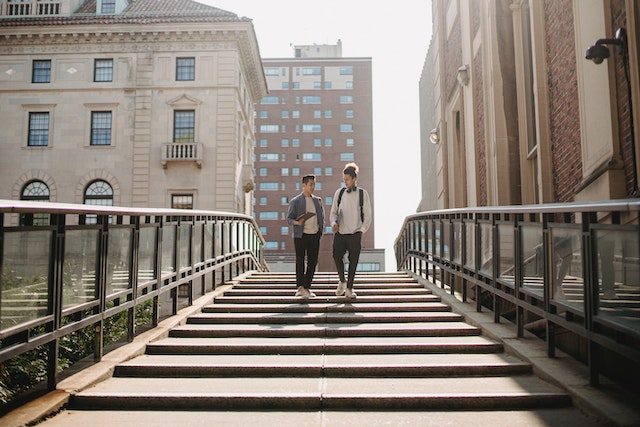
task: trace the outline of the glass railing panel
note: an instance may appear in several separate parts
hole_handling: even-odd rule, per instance
[[[131,228],[113,228],[109,230],[108,246],[106,288],[106,295],[108,296],[114,293],[130,288],[131,248],[132,250],[131,239],[133,234]]]
[[[441,239],[443,246],[443,259],[447,260],[451,260],[451,254],[450,250],[451,246],[451,224],[448,220],[442,223],[442,232]]]
[[[179,250],[179,266],[180,270],[190,267],[191,263],[190,255],[191,241],[192,223],[184,223],[179,226],[180,239],[179,242],[180,247]]]
[[[162,254],[161,277],[176,272],[175,255],[176,231],[176,225],[165,225],[162,229]]]
[[[98,246],[100,230],[94,229],[78,229],[74,230],[67,230],[65,234],[65,249],[63,275],[62,307],[65,309],[98,299],[96,270],[98,263],[97,257],[98,253]]]
[[[142,284],[154,280],[155,276],[156,249],[157,243],[157,227],[141,227],[139,233],[138,269],[138,284]]]
[[[1,297],[0,304],[0,330],[4,330],[44,316],[48,314],[48,300],[50,299],[48,281],[53,231],[49,230],[39,230],[37,231],[5,232],[3,242],[2,255],[2,274],[0,280]]]
[[[582,267],[581,229],[577,227],[565,227],[551,226],[549,230],[551,245],[551,283],[552,299],[566,303],[580,310],[583,310],[584,294],[584,281]]]
[[[461,221],[457,221],[452,223],[453,231],[453,240],[452,245],[453,257],[453,261],[458,264],[462,264],[462,227],[463,225]]]
[[[204,256],[205,260],[209,260],[209,259],[213,258],[213,236],[214,222],[207,222],[204,231]]]
[[[493,275],[493,238],[492,233],[493,227],[491,223],[479,223],[480,239],[480,263],[479,270],[486,275],[492,277]]]
[[[640,231],[637,227],[624,230],[613,230],[609,229],[595,230],[594,239],[597,257],[597,264],[599,297],[598,314],[613,320],[635,330],[640,329],[640,282]]]
[[[523,282],[522,283],[523,288],[538,295],[543,296],[544,271],[543,238],[542,227],[539,225],[523,225],[519,226],[521,237],[522,269]]]
[[[201,222],[197,222],[193,227],[194,232],[193,233],[193,251],[192,258],[194,263],[198,263],[203,261],[203,232],[204,224]]]
[[[499,247],[498,272],[498,276],[501,280],[515,284],[515,239],[514,226],[511,224],[498,224],[497,227]]]
[[[475,236],[475,223],[472,221],[464,221],[466,243],[464,264],[467,269],[475,270],[476,264],[476,260],[475,251],[476,247]]]

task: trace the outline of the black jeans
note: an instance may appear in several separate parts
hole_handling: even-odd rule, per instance
[[[316,234],[303,234],[301,238],[294,238],[294,244],[296,256],[296,278],[297,286],[302,286],[308,289],[310,288],[318,261],[319,248],[321,233],[319,232]],[[306,271],[305,268],[305,255],[306,257]]]
[[[352,289],[361,250],[361,231],[353,234],[343,234],[337,233],[334,235],[333,246],[333,256],[341,283],[345,281],[344,274],[344,254],[348,251],[349,268],[348,271],[347,288]]]

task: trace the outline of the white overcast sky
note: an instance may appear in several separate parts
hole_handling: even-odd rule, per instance
[[[334,44],[341,39],[343,57],[372,57],[374,170],[375,200],[374,210],[375,224],[375,247],[386,249],[386,270],[394,272],[396,268],[393,245],[405,216],[415,213],[421,196],[418,84],[431,37],[431,0],[399,0],[383,3],[366,0],[322,0],[315,2],[300,0],[197,0],[202,2],[252,19],[262,58],[284,58],[293,57],[292,45],[323,44]],[[358,182],[364,188],[370,187],[370,183]]]

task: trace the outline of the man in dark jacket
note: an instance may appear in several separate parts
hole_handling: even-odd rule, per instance
[[[305,175],[302,179],[303,192],[292,199],[289,204],[287,219],[288,224],[293,226],[293,234],[296,257],[296,280],[298,287],[295,296],[304,298],[315,297],[314,293],[310,291],[311,286],[318,260],[319,247],[324,225],[324,210],[321,198],[312,194],[315,188],[315,175]],[[306,257],[306,270],[305,267],[305,255]]]

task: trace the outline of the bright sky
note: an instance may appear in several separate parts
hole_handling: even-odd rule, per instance
[[[395,271],[396,267],[393,245],[405,216],[415,213],[421,197],[418,84],[431,36],[431,2],[427,0],[397,0],[391,3],[382,3],[364,0],[323,0],[316,2],[292,0],[197,0],[202,2],[252,19],[262,58],[293,58],[292,45],[334,44],[341,39],[343,57],[371,57],[373,70],[373,127],[375,203],[374,208],[376,247],[386,249],[386,271]],[[364,189],[368,183],[361,182]]]

